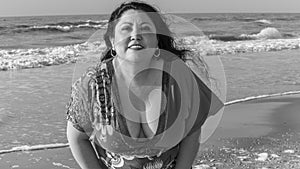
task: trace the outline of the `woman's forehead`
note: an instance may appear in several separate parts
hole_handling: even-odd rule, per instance
[[[137,10],[129,10],[125,12],[124,12],[120,18],[119,17],[118,23],[124,23],[128,22],[129,23],[133,23],[135,22],[139,24],[145,23],[154,24],[150,17],[148,16],[149,14],[143,11]]]

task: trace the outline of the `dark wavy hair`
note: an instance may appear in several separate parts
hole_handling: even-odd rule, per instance
[[[157,32],[158,48],[162,49],[164,51],[170,52],[175,55],[181,59],[185,61],[185,55],[189,50],[182,48],[180,49],[177,47],[171,32],[167,24],[164,20],[164,19],[157,9],[150,5],[144,2],[140,1],[131,1],[123,3],[119,6],[119,7],[114,10],[111,15],[109,20],[107,30],[105,34],[104,35],[104,39],[106,46],[106,51],[104,51],[102,58],[101,56],[101,61],[114,57],[111,55],[112,45],[110,41],[110,38],[114,36],[114,33],[115,27],[117,23],[116,21],[121,17],[123,13],[129,10],[138,10],[146,12],[147,14],[154,24],[156,28]]]

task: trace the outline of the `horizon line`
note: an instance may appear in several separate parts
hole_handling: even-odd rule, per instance
[[[300,12],[282,12],[284,11],[278,12],[271,11],[259,12],[249,12],[234,11],[230,12],[163,12],[163,14],[261,14],[259,13],[264,14],[264,13],[271,14],[300,14]],[[7,15],[1,16],[0,14],[0,18],[18,17],[37,17],[54,16],[74,16],[87,15],[85,16],[92,15],[110,15],[110,13],[85,13],[81,14],[44,14],[20,15]]]

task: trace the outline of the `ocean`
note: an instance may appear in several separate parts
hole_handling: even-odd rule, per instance
[[[74,63],[91,57],[98,58],[105,47],[102,37],[107,25],[108,15],[78,15],[74,16],[44,16],[0,17],[0,146],[0,150],[9,150],[26,149],[31,146],[61,145],[66,143],[66,131],[65,106],[69,98],[71,85],[74,80],[74,70],[82,72],[85,67],[93,63],[93,59],[79,64]],[[241,99],[294,91],[300,91],[300,82],[299,69],[300,59],[298,54],[300,46],[300,13],[257,13],[207,14],[198,13],[194,14],[179,14],[167,15],[171,30],[175,33],[177,43],[196,51],[201,55],[208,58],[217,56],[221,58],[226,76],[227,86],[227,102],[231,103]]]
[[[12,17],[0,18],[0,70],[31,68],[68,63],[73,62],[75,58],[86,55],[86,52],[92,52],[100,49],[100,53],[104,49],[103,34],[107,26],[108,19],[108,15],[76,15],[74,16],[42,16],[20,17]],[[200,49],[204,55],[216,55],[232,53],[258,52],[265,51],[276,51],[286,49],[298,49],[300,39],[300,14],[268,13],[261,13],[207,14],[198,13],[194,14],[178,14],[166,15],[165,17],[171,29],[175,34],[179,42],[183,42],[190,47],[196,49]],[[91,36],[96,33],[97,34],[91,42]],[[98,48],[102,45],[101,49]]]
[[[35,48],[43,48],[78,44],[86,42],[89,37],[97,30],[105,30],[108,20],[108,15],[77,15],[75,16],[42,16],[20,17],[14,17],[0,18],[0,34],[1,38],[0,43],[0,49],[12,49]],[[251,14],[240,13],[234,14],[173,14],[182,18],[198,27],[199,31],[203,31],[203,34],[213,39],[224,41],[232,41],[239,40],[239,35],[255,35],[265,28],[270,27],[275,28],[283,37],[288,39],[299,38],[300,34],[300,14],[267,14],[263,13]],[[184,35],[188,36],[195,35],[191,32],[186,31]],[[267,39],[272,37],[266,37]]]

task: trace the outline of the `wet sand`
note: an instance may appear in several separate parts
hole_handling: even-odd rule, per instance
[[[295,95],[283,96],[254,100],[226,106],[222,119],[215,133],[203,144],[202,144],[198,159],[196,162],[198,168],[211,168],[216,167],[219,169],[259,168],[276,168],[285,169],[300,168],[300,94]]]
[[[195,168],[199,169],[204,168],[230,169],[251,168],[276,168],[285,169],[300,168],[300,94],[295,95],[283,96],[254,100],[230,105],[226,107],[220,124],[215,132],[201,147],[199,152],[199,156],[195,162]],[[70,168],[77,169],[79,168],[72,156],[69,147],[48,150],[24,151],[0,154],[0,160],[1,168],[22,168],[27,169],[56,168],[60,169]]]

